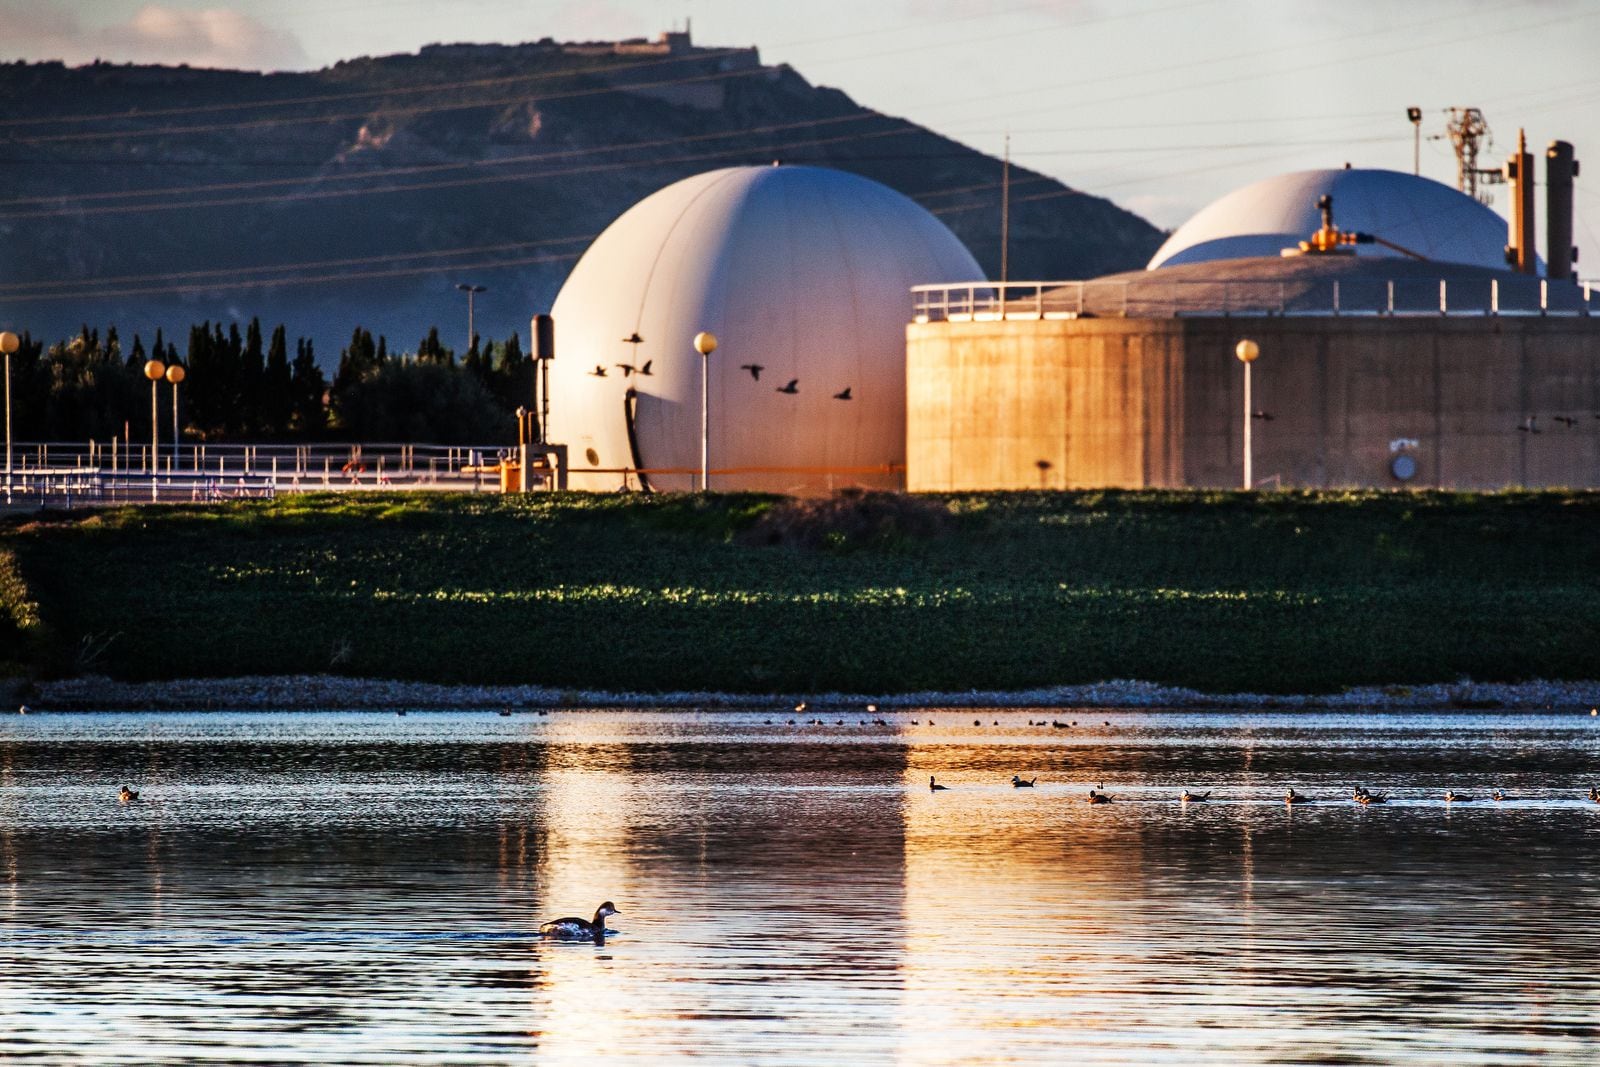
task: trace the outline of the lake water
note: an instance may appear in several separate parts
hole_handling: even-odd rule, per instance
[[[1600,806],[1584,798],[1600,776],[1600,722],[1585,714],[1317,715],[1005,710],[821,711],[829,726],[787,726],[791,712],[564,712],[515,714],[417,710],[395,713],[38,714],[0,719],[0,1059],[85,1062],[550,1063],[694,1058],[703,1063],[1593,1063],[1600,1059]],[[606,898],[621,908],[606,945],[541,943],[532,936],[542,918],[589,914]],[[1354,783],[1394,795],[1388,805],[1360,808],[1347,799]],[[1514,799],[1445,805],[1446,787],[1484,797],[1497,786]],[[1290,808],[1280,801],[1285,786],[1324,800]],[[1210,804],[1178,804],[1183,787],[1213,790]],[[1081,798],[1101,782],[1116,802],[1094,807]],[[144,795],[124,808],[115,795],[124,782]],[[1034,790],[1012,789],[1012,773],[1040,779]],[[1078,727],[1027,726],[1052,715]]]

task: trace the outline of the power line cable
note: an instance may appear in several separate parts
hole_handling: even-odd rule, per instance
[[[75,202],[175,195],[186,196],[202,193],[298,185],[308,181],[352,181],[528,163],[539,163],[587,155],[672,145],[725,138],[886,118],[874,111],[856,114],[731,130],[571,149],[448,163],[374,168],[370,170],[299,177],[266,179],[75,194],[21,197],[0,201],[0,208],[17,205],[61,202],[64,198]]]
[[[387,270],[376,270],[262,280],[148,286],[66,293],[25,294],[14,296],[8,293],[0,293],[0,299],[18,303],[29,303],[97,299],[165,293],[209,293],[245,289],[254,289],[436,274],[445,271],[486,271],[529,264],[561,262],[580,258],[581,252],[572,252],[476,262]]]
[[[908,126],[898,129],[855,135],[808,140],[758,148],[747,146],[663,158],[644,163],[633,161],[545,170],[534,173],[501,174],[369,188],[314,189],[292,193],[254,197],[228,197],[205,200],[178,199],[167,202],[22,212],[0,213],[0,219],[14,220],[66,216],[76,218],[117,214],[235,206],[245,204],[300,202],[327,198],[384,194],[535,180],[704,161],[824,145],[843,142],[901,136],[921,131],[921,127]]]
[[[114,141],[153,137],[174,137],[199,133],[232,132],[243,130],[363,120],[391,116],[411,116],[512,105],[534,104],[690,84],[720,81],[768,74],[771,68],[758,66],[743,70],[721,71],[680,78],[484,100],[381,109],[377,115],[370,111],[259,119],[186,126],[155,127],[143,130],[90,132],[30,137],[14,137],[3,143],[25,146],[92,141]]]
[[[27,295],[28,291],[56,289],[89,284],[101,285],[128,282],[152,282],[160,280],[181,280],[232,277],[250,273],[269,273],[316,268],[396,262],[428,258],[445,258],[581,242],[592,242],[598,235],[594,233],[553,238],[436,250],[395,252],[379,255],[270,265],[215,268],[200,270],[100,277],[92,279],[67,280],[15,283],[7,291],[16,295]],[[437,269],[455,269],[456,264],[440,264]],[[277,279],[259,279],[259,284],[270,284]]]
[[[691,54],[634,62],[603,64],[562,71],[548,71],[412,86],[395,86],[386,88],[273,99],[269,98],[236,102],[158,109],[0,119],[0,128],[47,124],[142,121],[153,118],[350,101],[364,98],[401,96],[457,91],[463,89],[503,86],[523,82],[582,77],[593,74],[612,74],[668,64],[712,60],[751,52],[747,47],[698,51]],[[322,72],[307,72],[280,76],[308,78]],[[520,46],[506,45],[511,50]]]

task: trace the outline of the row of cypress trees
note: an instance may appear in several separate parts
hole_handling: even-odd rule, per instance
[[[258,318],[245,326],[208,322],[192,326],[184,353],[158,330],[148,351],[137,334],[126,350],[114,325],[102,333],[85,325],[76,337],[49,344],[25,334],[11,361],[13,437],[20,441],[80,441],[126,435],[142,441],[150,434],[150,386],[143,371],[149,358],[186,368],[179,390],[180,420],[185,440],[213,442],[359,440],[494,444],[515,439],[514,408],[530,404],[534,373],[515,332],[505,342],[481,344],[477,337],[462,359],[440,341],[437,328],[431,329],[412,353],[390,353],[386,339],[358,326],[341,354],[331,383],[319,365],[311,339],[298,337],[291,358],[286,327],[279,323],[267,337]],[[171,431],[172,386],[158,385],[158,417],[163,436]]]

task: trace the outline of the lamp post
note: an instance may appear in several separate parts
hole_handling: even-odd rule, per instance
[[[1243,451],[1243,488],[1247,490],[1253,488],[1252,453],[1252,436],[1251,364],[1258,358],[1260,352],[1259,345],[1252,340],[1245,339],[1238,342],[1235,349],[1236,356],[1244,364]]]
[[[486,292],[487,288],[483,286],[465,283],[457,283],[455,288],[466,293],[468,297],[469,317],[469,330],[467,350],[471,350],[475,338],[474,315],[474,298],[476,294]]]
[[[519,488],[522,493],[529,493],[529,480],[528,417],[530,413],[526,407],[520,405],[515,411],[518,422],[518,439],[520,482]]]
[[[157,497],[156,481],[158,448],[158,383],[164,378],[166,367],[160,359],[150,359],[144,366],[144,374],[151,383],[152,423],[152,443],[148,466],[151,479],[151,497],[153,502]]]
[[[696,334],[693,340],[693,346],[702,357],[702,408],[701,491],[709,491],[709,470],[708,455],[709,449],[708,376],[709,357],[719,344],[715,335],[706,330]]]
[[[20,347],[20,340],[16,334],[10,331],[0,332],[0,352],[4,353],[5,369],[5,413],[6,459],[5,471],[6,485],[6,500],[9,505],[12,499],[13,466],[11,406],[10,356]]]
[[[174,448],[172,470],[176,471],[180,464],[180,444],[179,393],[178,386],[184,379],[186,375],[185,368],[179,364],[174,362],[166,367],[164,378],[173,386],[173,444]]]
[[[1414,175],[1420,175],[1420,128],[1423,117],[1421,107],[1407,107],[1407,117],[1414,127]]]

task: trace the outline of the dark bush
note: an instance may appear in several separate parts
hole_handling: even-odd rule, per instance
[[[736,538],[738,543],[759,546],[785,546],[809,550],[841,551],[869,547],[882,547],[904,542],[933,539],[950,531],[951,514],[944,501],[898,493],[843,489],[831,497],[790,500],[770,509]]]

